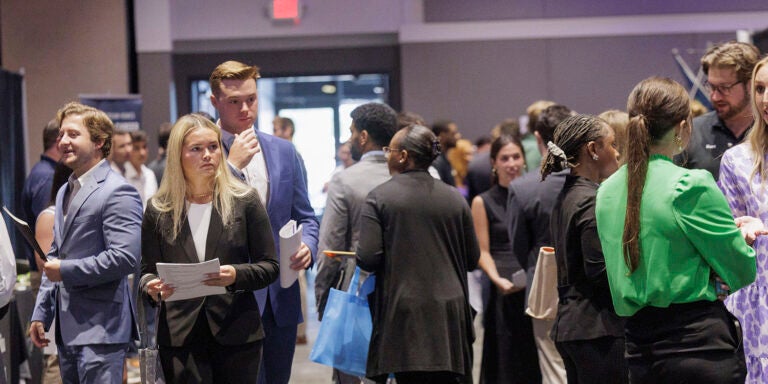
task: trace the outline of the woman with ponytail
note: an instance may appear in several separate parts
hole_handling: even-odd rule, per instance
[[[690,104],[686,89],[667,78],[649,78],[641,82],[631,91],[627,106],[629,117],[626,164],[604,182],[598,190],[596,205],[597,227],[602,246],[613,303],[617,314],[625,317],[626,357],[632,383],[744,383],[746,371],[739,324],[717,297],[715,275],[719,277],[735,291],[755,280],[755,252],[745,240],[763,232],[762,224],[753,218],[745,219],[740,229],[734,221],[726,200],[708,171],[689,170],[674,165],[671,158],[686,147],[691,131]]]
[[[628,381],[628,373],[624,353],[624,322],[615,314],[608,285],[603,254],[596,228],[595,211],[595,199],[599,183],[615,172],[619,165],[619,155],[614,130],[604,121],[591,115],[575,115],[559,123],[554,133],[554,142],[548,142],[549,150],[541,171],[542,177],[546,178],[551,173],[571,168],[551,215],[551,229],[556,258],[559,302],[557,315],[551,335],[564,362],[569,384],[588,383],[620,384]]]
[[[753,115],[755,120],[745,142],[726,151],[722,159],[718,184],[725,195],[734,217],[748,215],[757,217],[764,222],[768,222],[768,202],[765,197],[768,187],[768,57],[756,63],[750,83]],[[735,292],[725,300],[726,307],[741,321],[744,331],[744,348],[748,373],[747,383],[764,383],[768,378],[768,360],[764,357],[768,347],[768,239],[758,238],[754,244],[757,254],[757,278],[755,282]]]
[[[388,375],[393,373],[399,384],[420,383],[472,383],[472,343],[474,339],[471,310],[467,293],[467,271],[475,269],[480,255],[469,208],[465,200],[456,189],[429,175],[428,169],[440,150],[436,137],[429,129],[416,125],[399,130],[384,149],[392,179],[371,190],[360,215],[360,237],[356,252],[358,267],[376,274],[376,287],[371,300],[373,326],[367,363],[367,377],[381,383],[386,382]]]

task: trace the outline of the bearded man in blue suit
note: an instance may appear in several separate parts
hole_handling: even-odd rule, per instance
[[[290,220],[294,220],[303,227],[301,248],[292,257],[291,269],[298,270],[310,268],[317,251],[318,223],[308,198],[304,167],[294,147],[290,142],[259,131],[255,126],[258,108],[256,79],[260,77],[259,68],[234,61],[228,61],[216,67],[209,78],[212,91],[211,101],[219,114],[219,124],[222,129],[222,139],[230,168],[237,176],[256,189],[267,210],[277,248],[280,254],[278,231]],[[262,366],[259,372],[259,383],[281,384],[289,382],[296,341],[297,327],[302,321],[300,293],[298,281],[288,288],[281,288],[279,279],[267,288],[255,292],[265,332]]]

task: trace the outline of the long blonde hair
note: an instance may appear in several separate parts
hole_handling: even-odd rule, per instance
[[[160,212],[169,215],[172,222],[171,240],[175,240],[181,230],[183,222],[186,218],[186,205],[187,184],[181,163],[182,151],[185,138],[193,131],[197,129],[210,129],[216,133],[220,150],[222,150],[221,131],[219,127],[204,117],[196,114],[188,114],[180,118],[174,125],[171,131],[167,146],[166,169],[157,193],[152,197],[152,206]],[[228,224],[232,216],[233,205],[236,198],[241,198],[253,190],[232,176],[222,153],[213,181],[213,206],[219,213],[224,224]]]
[[[755,66],[752,74],[750,92],[752,113],[755,120],[746,140],[747,140],[754,157],[753,168],[749,180],[752,180],[756,174],[760,176],[761,186],[765,187],[766,180],[768,179],[768,173],[765,168],[764,154],[768,152],[768,133],[766,125],[761,113],[755,97],[756,91],[755,79],[759,70],[768,63],[768,56],[758,62]]]

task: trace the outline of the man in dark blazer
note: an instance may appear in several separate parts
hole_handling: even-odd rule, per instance
[[[510,182],[507,209],[509,220],[509,235],[514,254],[527,273],[526,300],[532,283],[540,247],[553,245],[550,228],[550,217],[558,196],[563,187],[568,171],[553,173],[541,182],[540,167]],[[532,318],[535,339],[539,356],[539,362],[544,382],[566,383],[566,375],[563,361],[548,335],[555,319],[549,320]],[[546,144],[553,139],[555,127],[572,114],[571,110],[561,105],[554,105],[545,109],[541,114],[534,128],[536,137],[542,157],[546,158],[547,150]]]
[[[210,77],[212,103],[219,113],[223,144],[230,167],[236,175],[255,188],[267,209],[278,253],[280,255],[278,231],[290,220],[294,220],[303,227],[302,242],[300,249],[292,258],[291,268],[295,270],[310,268],[317,251],[318,221],[309,202],[302,164],[293,145],[287,141],[259,131],[255,126],[258,110],[256,81],[259,77],[259,68],[234,61],[228,61],[216,67]],[[267,288],[255,293],[261,312],[265,332],[263,362],[259,382],[273,384],[288,383],[296,344],[297,326],[302,320],[300,295],[298,281],[288,288],[282,288],[277,280]]]
[[[455,186],[454,170],[447,158],[447,154],[450,149],[455,147],[457,142],[461,137],[456,124],[452,121],[446,120],[439,120],[433,123],[432,128],[433,132],[440,142],[441,149],[441,153],[434,161],[432,165],[437,171],[442,181],[451,186]]]
[[[105,158],[110,154],[113,124],[102,111],[76,103],[69,103],[58,112],[57,117],[60,126],[59,147],[62,153],[62,162],[74,171],[68,183],[57,193],[53,243],[49,252],[29,331],[33,343],[40,348],[51,342],[45,338],[44,330],[48,330],[56,318],[56,340],[62,378],[65,383],[121,383],[125,356],[129,343],[138,338],[128,276],[135,271],[140,259],[142,205],[138,192],[110,168]]]

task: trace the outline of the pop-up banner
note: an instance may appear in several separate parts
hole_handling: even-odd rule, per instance
[[[114,123],[116,129],[127,131],[134,131],[140,129],[142,102],[141,95],[136,95],[131,94],[127,95],[79,95],[80,103],[91,106],[104,111]]]

